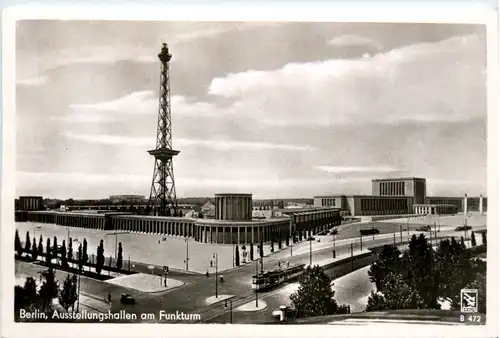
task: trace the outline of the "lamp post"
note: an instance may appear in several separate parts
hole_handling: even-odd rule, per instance
[[[233,304],[232,300],[228,299],[226,299],[225,302],[225,308],[227,308],[227,302],[231,303],[230,304],[230,322],[232,325],[232,310]]]
[[[117,236],[120,234],[126,234],[130,233],[127,231],[123,231],[125,232],[113,232],[105,234],[105,236],[112,235],[116,236],[115,237],[115,262],[117,258]]]
[[[258,293],[256,288],[255,296],[256,298],[255,297],[256,304],[256,308],[258,308]],[[258,276],[258,261],[256,261],[256,279]]]
[[[409,225],[410,217],[411,217],[409,214],[407,221],[407,232],[409,238]]]
[[[215,258],[215,270],[216,288],[216,298],[218,298],[218,255],[217,253],[213,253],[213,258]]]
[[[185,240],[186,244],[186,261],[185,259],[186,267],[187,272],[189,270],[188,266],[189,267],[188,263],[190,258],[189,257],[189,250],[188,243],[188,239],[186,236]]]
[[[352,242],[350,246],[351,252],[351,268],[352,272],[354,270],[353,267],[353,244]]]
[[[333,254],[333,258],[336,258],[335,245],[335,240],[336,236],[334,232],[333,234],[333,246],[332,250]]]
[[[372,240],[376,239],[374,237],[375,234],[374,229],[374,222],[372,222]]]
[[[309,254],[310,252],[310,265],[312,268],[312,237],[309,237],[310,248],[309,252],[310,250]]]
[[[77,314],[79,311],[80,295],[80,274],[78,274],[78,289],[77,304]]]

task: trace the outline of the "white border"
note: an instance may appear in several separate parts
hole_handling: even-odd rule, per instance
[[[384,337],[395,336],[418,337],[428,336],[451,337],[471,337],[498,336],[496,321],[498,317],[498,260],[498,211],[498,147],[496,133],[498,129],[497,109],[498,39],[497,17],[493,10],[483,5],[420,5],[414,4],[406,5],[392,4],[378,5],[366,3],[361,6],[343,4],[327,5],[308,5],[274,4],[268,5],[168,6],[20,6],[7,9],[3,11],[3,96],[4,100],[3,121],[3,157],[1,213],[1,291],[0,296],[2,312],[0,325],[1,335],[9,337],[63,337],[69,334],[84,336],[94,332],[99,336],[116,337],[157,336],[161,334],[178,337],[189,337],[202,335],[208,337],[233,336],[272,337],[283,336],[357,336]],[[13,249],[14,225],[15,135],[15,22],[23,19],[62,19],[66,20],[83,19],[103,20],[240,21],[394,22],[474,23],[487,25],[488,71],[488,196],[490,206],[488,214],[488,279],[488,324],[484,326],[428,326],[407,324],[396,326],[387,325],[381,330],[374,330],[368,326],[326,326],[216,325],[203,325],[105,324],[54,324],[25,324],[13,323],[13,313],[9,309],[13,307],[14,262],[12,258]]]

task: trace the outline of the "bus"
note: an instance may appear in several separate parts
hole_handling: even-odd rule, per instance
[[[278,269],[270,271],[266,271],[257,275],[252,276],[252,288],[257,292],[269,289],[285,283],[291,281],[298,279],[299,277],[303,275],[304,271],[305,264],[294,265],[285,269]]]

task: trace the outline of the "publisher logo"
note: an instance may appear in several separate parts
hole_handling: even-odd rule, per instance
[[[461,312],[470,313],[474,313],[478,312],[478,290],[476,289],[462,289],[461,292]]]

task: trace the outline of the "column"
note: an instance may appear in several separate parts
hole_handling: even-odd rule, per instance
[[[237,242],[238,246],[240,243],[240,228],[238,225],[237,230],[237,237],[238,235]]]
[[[483,196],[481,193],[479,200],[479,209],[480,215],[483,215]]]
[[[216,244],[219,244],[218,237],[218,229],[219,227],[220,226],[216,225],[215,235],[216,239]]]
[[[251,226],[251,239],[252,243],[255,243],[254,230],[255,227],[253,226]]]

